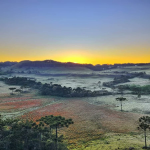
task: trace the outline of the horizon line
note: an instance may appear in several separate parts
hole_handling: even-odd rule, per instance
[[[34,62],[35,61],[42,61],[40,62],[45,61],[53,61],[61,63],[71,63],[75,64],[88,65],[88,64],[96,66],[97,65],[109,65],[122,64],[150,64],[150,62],[142,63],[143,62],[138,63],[134,63],[130,62],[126,63],[115,63],[111,64],[109,63],[105,64],[107,63],[101,64],[95,64],[95,65],[91,63],[78,63],[69,61],[67,62],[62,61],[58,61],[50,59],[45,59],[43,60],[28,60],[14,61],[9,61],[9,60],[1,62],[3,61],[0,62],[1,63],[10,62],[14,62],[18,63],[26,61]]]

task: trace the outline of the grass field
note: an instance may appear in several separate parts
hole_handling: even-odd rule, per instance
[[[16,115],[22,118],[26,118],[34,120],[38,119],[43,116],[48,115],[59,115],[63,116],[67,118],[72,118],[75,123],[68,128],[59,129],[59,134],[64,134],[64,142],[68,143],[68,148],[71,149],[81,150],[82,149],[92,150],[101,149],[111,149],[132,147],[139,148],[143,146],[144,142],[144,138],[142,137],[142,133],[137,130],[138,123],[137,119],[144,114],[140,114],[131,112],[120,112],[119,110],[115,110],[114,104],[99,103],[97,106],[95,102],[91,103],[94,99],[70,98],[47,97],[43,97],[36,95],[22,94],[21,96],[15,95],[12,97],[2,96],[0,99],[0,109],[3,115],[8,117]]]
[[[34,120],[38,119],[43,116],[48,115],[59,115],[63,116],[67,118],[73,118],[74,124],[69,126],[69,128],[65,128],[59,129],[59,134],[64,134],[64,142],[68,143],[68,148],[74,150],[110,150],[130,148],[133,147],[138,150],[142,149],[142,146],[144,146],[144,137],[142,132],[137,130],[138,122],[138,118],[144,115],[150,115],[150,95],[144,95],[143,94],[141,98],[137,98],[137,95],[125,94],[123,95],[128,99],[123,104],[123,112],[120,112],[120,103],[116,101],[116,97],[118,97],[121,95],[113,95],[97,97],[79,98],[63,98],[47,96],[39,96],[36,90],[30,90],[30,92],[26,93],[11,95],[10,94],[9,86],[4,84],[3,82],[0,82],[0,112],[4,118],[13,117],[17,117],[26,118]],[[41,81],[42,83],[51,82],[60,84],[67,87],[71,86],[73,88],[78,87],[85,87],[91,90],[98,90],[99,88],[97,85],[98,81],[105,82],[114,80],[111,78],[104,77],[102,78],[93,78],[65,77],[46,77],[30,75],[28,76],[32,77],[36,77],[37,81]],[[149,83],[148,79],[134,78],[130,80],[130,84],[144,85],[148,85]],[[131,67],[122,69],[130,71],[137,70],[133,67],[129,68]],[[150,145],[150,136],[148,132],[148,145]],[[122,71],[118,69],[115,69],[108,72],[118,71]],[[107,88],[108,91],[112,89]],[[99,87],[103,89],[103,86]]]

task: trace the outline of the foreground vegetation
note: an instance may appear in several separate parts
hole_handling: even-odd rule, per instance
[[[71,124],[73,124],[73,123],[72,119],[66,119],[63,117],[50,115],[52,116],[47,116],[43,117],[35,122],[34,122],[30,120],[10,119],[2,120],[2,118],[0,118],[0,149],[3,150],[67,150],[67,147],[62,143],[63,135],[59,136],[58,135],[58,128],[63,127],[67,127]],[[55,130],[55,135],[53,131],[53,130]]]
[[[139,129],[141,129],[140,135],[138,132],[131,132],[127,133],[129,134],[108,132],[100,137],[99,138],[84,142],[86,140],[85,139],[78,143],[74,145],[73,144],[66,146],[63,142],[63,135],[59,134],[59,128],[66,127],[73,123],[72,119],[65,119],[64,117],[51,115],[49,116],[42,117],[40,118],[35,121],[24,119],[8,119],[4,120],[0,117],[0,149],[3,150],[65,150],[69,149],[78,150],[108,150],[106,149],[113,150],[140,150],[144,148],[148,148],[146,141],[146,140],[150,138],[145,134],[148,129],[150,129],[150,117],[148,116],[144,116],[139,118]],[[141,134],[141,132],[144,136],[142,138]],[[78,132],[79,128],[78,130],[72,132]],[[133,127],[137,129],[137,126]],[[144,143],[145,141],[145,146],[143,147]],[[92,136],[92,133],[91,135],[88,136]],[[144,130],[144,134],[143,133]]]

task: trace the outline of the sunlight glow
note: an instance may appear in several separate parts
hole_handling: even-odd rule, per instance
[[[63,62],[70,62],[83,64],[87,62],[86,61],[84,57],[76,56],[72,56],[64,58],[65,59],[61,61]]]
[[[62,62],[68,62],[77,63],[84,64],[89,62],[89,55],[86,51],[85,53],[85,50],[79,50],[74,49],[70,50],[64,50],[61,54],[60,53],[58,57],[58,54],[56,60],[58,60]]]

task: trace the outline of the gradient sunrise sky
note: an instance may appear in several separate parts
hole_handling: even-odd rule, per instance
[[[146,63],[150,62],[150,0],[0,0],[0,61],[42,60],[49,59],[64,62],[69,62],[100,64],[129,63]]]

